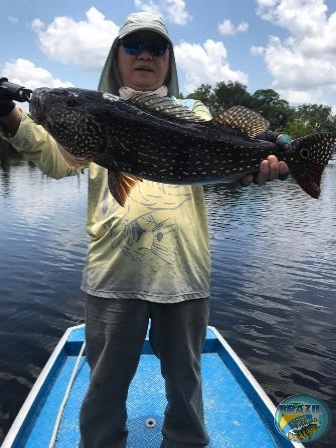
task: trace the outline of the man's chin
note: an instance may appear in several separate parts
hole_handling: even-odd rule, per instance
[[[136,90],[149,91],[155,90],[159,88],[162,84],[159,83],[155,80],[148,77],[141,77],[143,78],[138,78],[134,83],[132,87]]]

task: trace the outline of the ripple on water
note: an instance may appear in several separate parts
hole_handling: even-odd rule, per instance
[[[244,189],[219,185],[206,187],[206,201],[208,209],[212,260],[212,279],[211,324],[216,325],[261,383],[275,404],[296,393],[311,393],[323,399],[336,411],[336,348],[335,307],[336,277],[334,273],[336,240],[335,230],[336,214],[336,164],[327,168],[323,178],[321,200],[313,200],[303,193],[293,180],[281,183],[276,181],[264,187],[252,186]],[[6,432],[30,387],[65,328],[80,322],[83,317],[83,299],[79,287],[86,250],[85,220],[87,179],[83,176],[54,181],[44,176],[35,168],[16,160],[6,172],[0,170],[0,302],[0,431]],[[318,448],[328,448],[336,436],[331,430],[328,437],[322,439]]]

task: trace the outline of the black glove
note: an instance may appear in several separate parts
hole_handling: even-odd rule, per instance
[[[264,140],[279,144],[280,145],[284,147],[285,147],[290,144],[291,140],[292,140],[290,136],[286,134],[277,133],[270,130],[268,130],[258,136],[257,135],[257,139]]]
[[[12,100],[0,100],[0,118],[4,117],[10,113],[13,110],[15,106],[15,102]]]

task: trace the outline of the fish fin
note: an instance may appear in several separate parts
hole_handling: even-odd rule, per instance
[[[269,129],[269,122],[263,117],[258,113],[254,111],[243,106],[234,106],[220,114],[212,119],[209,123],[214,124],[224,125],[228,127],[238,129],[246,135],[252,138],[254,138]]]
[[[61,154],[67,163],[71,166],[79,170],[87,167],[88,165],[92,160],[92,158],[82,158],[84,159],[77,158],[71,154],[63,147],[59,145],[58,144],[58,148]]]
[[[149,109],[151,111],[172,118],[176,118],[193,122],[206,122],[206,120],[198,116],[193,112],[186,107],[173,101],[171,97],[162,97],[152,92],[138,92],[133,95],[127,100],[143,108]]]
[[[304,170],[300,170],[299,167],[295,167],[295,169],[291,168],[291,164],[288,164],[290,169],[291,174],[298,184],[302,189],[304,191],[313,198],[319,198],[321,191],[320,185],[321,181],[322,174],[325,167],[316,167],[312,162],[306,162]]]
[[[336,141],[336,133],[328,132],[324,133],[318,133],[309,135],[292,141],[290,145],[292,149],[296,152],[299,157],[297,157],[293,160],[291,160],[291,154],[287,153],[285,160],[293,177],[303,190],[313,198],[317,198],[320,196],[321,190],[320,186],[322,174],[330,159],[335,149]]]
[[[120,206],[124,207],[125,203],[129,196],[131,191],[134,187],[138,181],[142,181],[143,180],[135,176],[118,171],[108,170],[108,183],[110,191],[112,195],[119,204]]]

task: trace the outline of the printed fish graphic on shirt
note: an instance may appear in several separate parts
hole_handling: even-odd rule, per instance
[[[235,106],[209,121],[200,120],[195,114],[171,99],[142,92],[137,93],[129,100],[123,100],[109,93],[73,88],[60,88],[56,89],[40,88],[31,94],[30,109],[33,120],[43,126],[66,152],[64,157],[73,164],[92,161],[108,169],[108,180],[110,191],[119,204],[123,206],[135,183],[142,179],[171,184],[191,184],[232,183],[249,174],[257,173],[262,160],[273,154],[287,163],[291,174],[304,191],[314,198],[319,197],[321,176],[333,152],[336,141],[336,133],[327,132],[314,134],[293,140],[287,147],[255,138],[269,128],[268,121],[257,113],[242,106]]]

